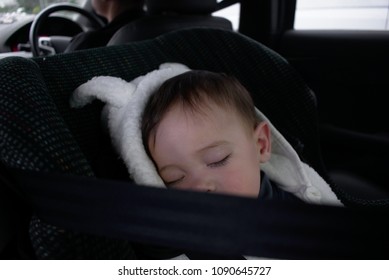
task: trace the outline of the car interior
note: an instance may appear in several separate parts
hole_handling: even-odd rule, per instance
[[[217,28],[229,30],[233,29],[232,24],[228,19],[211,15],[217,8],[217,1],[199,1],[195,2],[185,1],[159,1],[147,0],[147,8],[148,14],[147,16],[131,22],[122,27],[121,29],[116,32],[107,45],[116,45],[139,40],[150,39],[162,34],[179,29],[201,26],[211,28]]]
[[[0,256],[5,259],[99,259],[170,258],[179,253],[198,250],[202,253],[215,254],[217,258],[250,255],[260,257],[301,259],[312,258],[326,259],[341,258],[387,258],[387,252],[378,248],[387,246],[385,213],[389,204],[388,174],[389,158],[389,136],[383,91],[387,86],[387,47],[389,36],[386,32],[297,30],[293,29],[296,1],[206,0],[198,1],[146,0],[147,16],[121,27],[105,47],[62,54],[60,48],[48,53],[37,38],[51,17],[38,15],[42,22],[30,22],[30,48],[34,57],[3,57],[0,61],[1,204],[1,231]],[[130,80],[154,69],[166,61],[181,62],[194,69],[202,69],[233,74],[253,93],[254,102],[273,122],[296,150],[302,160],[311,165],[331,186],[346,208],[319,207],[252,203],[249,199],[149,189],[130,183],[121,188],[123,181],[128,181],[126,169],[112,149],[100,126],[100,115],[103,104],[97,101],[82,110],[71,110],[67,100],[75,88],[95,76],[108,75]],[[141,204],[157,217],[149,218],[125,215],[116,219],[135,219],[126,227],[120,227],[111,219],[118,213],[103,208],[91,199],[98,199],[111,206],[123,199],[130,196],[128,206],[120,206],[132,215]],[[233,30],[231,21],[211,14],[236,3],[240,4],[239,30]],[[193,220],[194,210],[213,204],[221,206],[214,216],[201,210]],[[111,185],[118,186],[118,195],[105,202],[104,196]],[[259,213],[257,222],[242,218],[248,210]],[[231,223],[228,227],[215,221],[225,219],[222,210],[230,213]],[[215,227],[214,231],[205,232],[199,228],[208,226],[211,221]],[[245,221],[248,225],[246,233],[235,232]],[[289,246],[279,246],[277,238],[290,241]],[[276,225],[267,231],[260,224],[265,222]],[[141,218],[148,221],[141,232],[138,222]],[[307,226],[311,234],[310,239],[301,234]],[[172,221],[171,217],[178,209],[183,211]],[[313,223],[315,213],[320,217],[320,223]],[[286,218],[296,223],[283,224],[281,220]],[[97,213],[103,216],[103,222],[98,223]],[[92,188],[99,185],[94,198]],[[16,41],[2,43],[15,46]],[[188,201],[184,208],[179,200]],[[92,25],[104,24],[98,19]],[[14,34],[28,29],[26,25]],[[260,210],[266,210],[268,215],[260,214]],[[299,217],[308,222],[300,224]],[[140,200],[152,196],[151,201]],[[197,246],[206,241],[206,246]]]

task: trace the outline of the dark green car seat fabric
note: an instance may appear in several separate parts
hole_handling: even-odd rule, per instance
[[[242,35],[229,31],[198,28],[172,32],[151,40],[136,42],[126,45],[94,49],[42,58],[29,59],[12,57],[0,60],[0,163],[6,167],[77,175],[130,180],[124,166],[112,150],[108,138],[101,129],[100,118],[102,104],[97,101],[82,109],[70,109],[69,104],[69,97],[76,87],[95,76],[106,75],[120,77],[128,81],[155,69],[163,62],[180,62],[193,69],[206,69],[211,71],[222,72],[236,76],[252,94],[256,106],[267,116],[298,152],[301,158],[315,168],[326,180],[331,182],[321,161],[317,124],[316,105],[315,97],[296,71],[291,68],[287,61],[266,47]],[[37,258],[71,259],[94,258],[109,259],[135,258],[136,254],[129,242],[101,238],[65,231],[44,223],[34,216],[31,221],[30,236]],[[335,192],[346,205],[388,205],[387,201],[363,201],[352,198],[332,184]]]
[[[1,61],[0,73],[3,78],[7,75],[7,79],[3,79],[0,88],[1,96],[0,100],[1,106],[0,122],[1,154],[1,163],[8,167],[26,170],[61,173],[85,176],[94,176],[91,166],[65,123],[46,87],[36,63],[30,60],[16,58],[8,60]],[[37,258],[56,259],[134,258],[134,254],[128,241],[114,240],[66,231],[42,222],[36,217],[32,216],[29,229],[31,242]],[[19,236],[18,230],[24,229],[23,225],[19,225],[8,231],[10,235],[15,234]],[[7,211],[18,211],[13,204]],[[29,249],[19,249],[24,252]],[[26,255],[22,258],[32,258]],[[21,239],[13,242],[21,242]]]
[[[3,80],[0,86],[1,94],[1,127],[0,134],[1,140],[1,161],[8,166],[27,170],[48,171],[55,171],[80,175],[93,176],[93,172],[82,152],[69,131],[49,93],[40,72],[38,65],[30,60],[15,58],[9,60],[5,59],[1,61],[0,74]]]

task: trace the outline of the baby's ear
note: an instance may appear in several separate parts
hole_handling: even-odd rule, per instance
[[[262,121],[255,127],[254,132],[254,136],[258,149],[258,151],[260,159],[260,163],[264,163],[268,161],[270,159],[271,155],[271,135],[270,128],[269,124],[265,121]]]
[[[84,106],[89,103],[91,103],[94,99],[98,99],[112,106],[120,108],[126,105],[131,98],[136,88],[135,85],[122,79],[117,77],[105,76],[98,76],[79,86],[73,93],[70,100],[70,106],[74,108],[79,108]]]

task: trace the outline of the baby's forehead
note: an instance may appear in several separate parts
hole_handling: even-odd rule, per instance
[[[253,122],[233,106],[228,104],[222,104],[211,101],[201,104],[201,106],[194,106],[186,104],[181,104],[177,103],[172,106],[165,115],[160,120],[159,124],[163,122],[167,118],[165,117],[169,115],[170,120],[179,120],[187,122],[189,125],[194,124],[202,124],[215,123],[225,128],[231,128],[231,124],[233,123],[245,128],[247,132],[251,132],[253,127]],[[175,112],[172,114],[170,114],[168,112]],[[170,127],[172,124],[170,121]]]

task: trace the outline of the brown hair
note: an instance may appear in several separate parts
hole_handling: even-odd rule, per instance
[[[207,108],[207,102],[211,101],[220,106],[234,110],[248,126],[254,128],[258,123],[255,112],[253,101],[249,93],[239,81],[235,78],[222,73],[218,73],[201,70],[192,70],[176,76],[165,81],[157,91],[150,98],[147,103],[143,113],[141,126],[143,142],[147,153],[150,156],[148,145],[148,139],[160,122],[167,111],[175,104],[180,104],[183,108],[191,110],[191,112],[202,113],[204,108]]]

